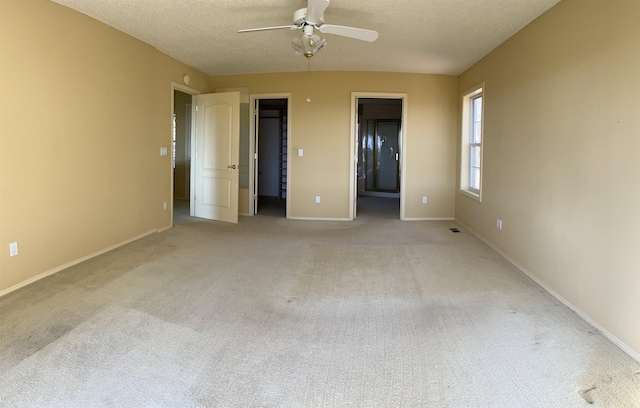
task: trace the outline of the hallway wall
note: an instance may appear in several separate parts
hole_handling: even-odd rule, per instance
[[[350,172],[353,162],[350,156],[351,140],[351,92],[388,92],[408,94],[408,115],[405,126],[407,141],[405,158],[407,162],[406,183],[406,217],[410,219],[441,218],[452,218],[454,214],[455,186],[455,162],[457,119],[457,78],[452,76],[361,72],[300,72],[291,73],[211,77],[211,88],[249,87],[251,93],[292,93],[291,127],[288,139],[292,150],[304,149],[303,157],[295,155],[289,158],[289,190],[287,198],[290,202],[290,217],[297,218],[349,219]],[[421,197],[429,195],[429,205],[422,204]],[[316,204],[314,198],[321,195],[321,204]]]

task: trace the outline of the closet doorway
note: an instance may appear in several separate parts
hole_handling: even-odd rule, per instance
[[[281,217],[287,217],[287,199],[290,173],[288,166],[289,144],[289,98],[268,96],[262,97],[253,96],[254,100],[253,105],[255,110],[254,135],[253,141],[255,150],[254,171],[254,214]]]

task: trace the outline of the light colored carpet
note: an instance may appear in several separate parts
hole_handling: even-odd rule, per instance
[[[271,216],[242,217],[238,225],[196,220],[178,212],[175,228],[145,238],[57,274],[0,299],[0,407],[176,406],[180,407],[640,407],[640,365],[527,278],[489,248],[453,222],[400,222],[394,200],[361,199],[360,217],[354,222],[295,221]],[[448,227],[458,227],[463,231],[454,235]]]

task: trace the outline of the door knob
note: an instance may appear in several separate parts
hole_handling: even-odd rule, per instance
[[[235,164],[233,165],[229,165],[228,168],[232,169],[236,169],[236,165]]]

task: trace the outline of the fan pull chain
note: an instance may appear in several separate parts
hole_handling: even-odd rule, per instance
[[[308,58],[308,74],[310,74],[310,64],[311,60],[312,59]]]

